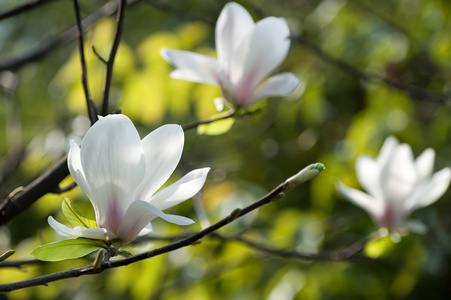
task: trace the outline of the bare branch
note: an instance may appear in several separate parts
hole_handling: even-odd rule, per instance
[[[21,212],[28,208],[33,203],[38,199],[46,194],[51,192],[58,188],[59,183],[69,174],[67,163],[67,157],[64,157],[49,170],[40,176],[24,188],[23,191],[8,201],[3,201],[0,207],[0,225],[3,225],[7,223]]]
[[[0,285],[0,292],[7,292],[33,286],[41,285],[45,285],[51,282],[64,279],[86,275],[96,274],[108,269],[124,266],[160,255],[166,253],[194,244],[206,236],[214,232],[237,219],[257,209],[262,206],[267,204],[278,198],[277,196],[289,188],[290,183],[286,180],[258,201],[242,209],[235,209],[230,215],[199,232],[188,237],[170,244],[150,251],[117,261],[106,261],[96,267],[92,265],[85,267],[68,270],[26,280],[12,283]]]
[[[55,0],[35,0],[17,6],[9,10],[0,13],[0,21],[20,14],[27,11],[37,7],[43,4],[48,3]]]
[[[183,130],[188,130],[199,127],[200,125],[212,123],[217,121],[227,119],[235,116],[236,111],[233,109],[231,109],[224,114],[220,116],[215,116],[217,117],[207,119],[202,121],[198,121],[191,123],[183,125],[182,126]]]
[[[271,248],[267,246],[251,241],[242,237],[226,237],[217,233],[211,234],[211,236],[224,241],[235,241],[269,254],[286,258],[296,258],[304,260],[325,261],[341,261],[364,262],[381,262],[381,259],[370,258],[370,257],[355,254],[363,248],[364,244],[360,241],[343,250],[339,251],[324,251],[317,254],[308,254],[302,253],[295,251],[288,251],[283,249],[279,249]]]
[[[28,63],[40,60],[59,47],[72,41],[76,38],[77,30],[77,26],[75,25],[68,29],[42,43],[24,55],[15,59],[5,60],[6,62],[0,64],[0,71],[9,70],[15,70]],[[117,11],[117,6],[115,2],[108,2],[83,20],[82,24],[85,31],[95,24],[100,20],[113,14]],[[137,3],[141,0],[129,0],[128,3],[129,6]]]
[[[76,22],[78,42],[79,53],[81,66],[82,70],[81,77],[82,83],[87,105],[88,116],[93,125],[98,119],[96,110],[91,98],[89,90],[88,79],[87,65],[85,60],[84,47],[83,30],[81,22],[80,9],[79,10],[78,0],[73,0],[75,14],[76,16]]]
[[[104,87],[103,92],[103,99],[101,112],[103,116],[108,114],[109,98],[110,90],[112,79],[114,62],[119,46],[122,35],[125,11],[127,4],[127,0],[120,0],[120,5],[117,14],[117,21],[116,32],[114,40],[110,54],[106,65],[107,69],[105,75]]]

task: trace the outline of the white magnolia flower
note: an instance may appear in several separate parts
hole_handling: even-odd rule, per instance
[[[166,214],[162,211],[194,196],[204,184],[209,168],[198,169],[190,172],[173,184],[157,192],[160,187],[166,182],[178,164],[182,153],[184,141],[184,134],[182,128],[178,125],[164,125],[150,133],[141,141],[138,133],[130,119],[123,115],[111,115],[101,118],[88,130],[82,142],[81,148],[72,140],[68,158],[68,164],[69,170],[75,181],[88,196],[95,210],[96,221],[99,228],[85,228],[81,226],[69,228],[58,222],[50,216],[48,221],[58,234],[65,236],[83,237],[108,241],[119,239],[124,245],[135,239],[138,234],[144,234],[151,231],[150,222],[157,217],[179,225],[193,224],[193,220],[180,216]]]
[[[414,229],[413,225],[420,231],[419,223],[404,222],[408,215],[415,210],[429,205],[435,202],[444,194],[448,187],[451,179],[451,169],[447,167],[438,172],[432,174],[435,156],[434,150],[430,148],[426,149],[415,161],[411,149],[408,144],[400,144],[396,138],[388,136],[376,160],[364,155],[359,156],[356,162],[357,177],[361,185],[368,193],[364,193],[348,187],[341,183],[337,183],[337,189],[343,196],[356,205],[367,211],[375,223],[392,231],[399,229]]]
[[[267,17],[255,24],[249,13],[239,4],[230,1],[223,9],[216,24],[215,35],[217,55],[217,60],[211,57],[191,52],[163,48],[160,53],[163,58],[177,68],[171,74],[172,78],[207,84],[216,85],[220,87],[226,100],[241,108],[245,108],[265,97],[281,96],[290,94],[300,85],[300,81],[293,73],[282,73],[271,77],[263,82],[266,77],[277,67],[282,63],[286,56],[290,46],[289,29],[284,18]]]

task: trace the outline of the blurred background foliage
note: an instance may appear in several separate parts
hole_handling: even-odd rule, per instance
[[[185,150],[179,167],[171,180],[175,181],[189,170],[210,165],[212,169],[202,193],[192,200],[173,208],[170,212],[190,216],[199,221],[187,229],[156,221],[154,234],[162,238],[200,230],[202,226],[226,216],[234,209],[253,202],[308,164],[319,161],[326,165],[326,170],[312,181],[289,192],[286,197],[234,222],[219,232],[227,237],[242,236],[271,248],[308,253],[343,250],[377,230],[366,213],[341,198],[335,190],[334,183],[338,178],[348,185],[358,188],[354,167],[355,158],[362,153],[376,156],[385,138],[391,134],[411,145],[416,157],[428,146],[436,150],[436,170],[451,165],[451,115],[448,97],[451,87],[451,2],[446,0],[403,0],[399,1],[341,0],[250,0],[241,2],[257,20],[267,15],[282,16],[288,20],[293,36],[291,50],[278,71],[291,71],[302,79],[302,86],[287,98],[263,100],[250,109],[257,113],[198,132],[191,130],[186,132]],[[396,244],[388,238],[369,243],[361,253],[385,259],[378,263],[314,261],[277,257],[233,241],[205,238],[200,244],[97,275],[70,279],[0,295],[0,299],[278,299],[444,299],[449,292],[451,252],[451,191],[433,205],[416,212],[412,215],[429,226],[425,235],[409,234]],[[55,0],[0,22],[0,195],[3,200],[16,186],[25,185],[57,161],[67,151],[70,139],[80,140],[89,126],[80,78],[80,64],[75,40],[54,49],[38,60],[13,68],[4,68],[5,64],[34,50],[74,24],[72,0]],[[130,5],[126,12],[125,29],[114,70],[110,112],[120,109],[134,121],[142,136],[164,123],[183,124],[208,118],[216,113],[212,100],[220,95],[219,88],[170,79],[171,66],[159,56],[160,48],[167,47],[214,55],[214,23],[226,1],[174,0],[168,1],[142,0]],[[74,200],[84,213],[93,216],[91,205],[80,188],[60,195],[46,195],[6,226],[0,227],[0,253],[12,248],[18,252],[9,260],[29,259],[31,250],[38,245],[60,239],[45,221],[49,215],[64,220],[60,210],[63,195]],[[85,34],[89,84],[95,104],[100,106],[105,66],[93,53],[91,46],[103,57],[108,57],[115,31],[115,17],[99,19]],[[29,266],[22,269],[0,269],[1,284],[89,264],[90,260],[78,260]],[[129,250],[136,254],[169,242],[152,240],[131,245]],[[80,1],[83,17],[87,16],[109,1]],[[27,1],[1,0],[0,13]],[[69,176],[61,186],[73,182]]]

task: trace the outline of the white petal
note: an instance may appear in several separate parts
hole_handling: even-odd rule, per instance
[[[151,204],[145,201],[137,200],[131,204],[124,216],[123,221],[120,225],[117,232],[117,237],[122,240],[123,244],[127,244],[136,238],[136,237],[144,228],[148,228],[147,226],[151,221],[157,217],[159,217],[169,222],[179,225],[189,225],[194,223],[194,221],[188,218],[174,215],[166,214]]]
[[[152,227],[151,223],[149,223],[139,232],[138,236],[143,236],[149,234],[153,231],[153,227]]]
[[[80,151],[80,147],[72,140],[70,142],[70,147],[67,160],[68,166],[70,173],[78,185],[89,198],[92,199],[92,193],[89,185],[85,177],[83,169],[81,163]]]
[[[376,223],[380,223],[379,222],[383,214],[383,209],[384,209],[382,201],[358,190],[348,187],[342,183],[338,181],[336,184],[336,188],[339,193],[344,197],[354,204],[360,207],[366,211],[372,218]]]
[[[224,7],[218,18],[216,25],[215,32],[216,49],[219,63],[227,74],[230,69],[230,64],[233,60],[237,50],[239,50],[238,45],[242,43],[243,39],[252,31],[255,25],[251,16],[241,5],[233,2],[228,2]]]
[[[395,206],[402,206],[403,203],[416,187],[417,179],[416,171],[414,163],[413,156],[410,146],[406,144],[401,144],[393,151],[381,171],[381,185],[385,200],[390,202]]]
[[[268,17],[256,23],[256,25],[250,37],[246,38],[239,46],[239,50],[234,58],[229,79],[238,87],[238,98],[234,101],[241,101],[252,98],[254,91],[263,79],[269,75],[285,58],[288,52],[290,44],[289,35],[289,29],[284,19],[280,18]],[[235,103],[240,106],[243,103]]]
[[[267,79],[265,83],[260,87],[254,95],[252,99],[248,104],[248,106],[263,98],[288,95],[294,92],[299,85],[300,81],[298,77],[291,73],[285,72],[287,73],[281,73],[271,77]]]
[[[138,187],[139,193],[136,199],[143,200],[147,200],[166,182],[173,172],[180,160],[182,154],[184,143],[184,132],[180,125],[169,124],[160,127],[147,135],[142,141],[146,166],[146,172],[139,189]]]
[[[149,202],[159,209],[164,210],[175,205],[184,201],[194,196],[201,189],[205,182],[208,173],[211,168],[204,168],[191,171],[182,178],[176,182],[160,191],[151,198]]]
[[[214,102],[215,107],[218,112],[222,112],[224,109],[224,98],[222,97],[216,97],[218,98],[214,98],[213,102]]]
[[[422,186],[421,190],[416,191],[411,197],[407,200],[405,205],[407,210],[410,211],[430,205],[436,201],[445,193],[448,188],[451,178],[451,168],[445,168],[440,171],[434,173],[430,181],[426,186]]]
[[[48,216],[48,221],[49,225],[60,235],[63,236],[82,237],[86,238],[102,240],[107,241],[111,241],[117,237],[110,231],[103,228],[86,228],[81,226],[77,226],[73,228],[69,228],[55,220],[52,216]]]
[[[385,141],[380,151],[377,161],[379,164],[384,165],[386,164],[389,158],[395,150],[399,144],[398,140],[394,137],[393,136],[389,136]]]
[[[369,194],[378,199],[382,199],[383,195],[380,184],[381,184],[380,179],[381,172],[380,165],[376,161],[369,157],[365,155],[360,155],[356,161],[356,172],[358,180],[361,185]]]
[[[428,148],[416,159],[415,164],[418,180],[420,182],[427,178],[432,174],[435,157],[435,152],[432,148]]]
[[[160,55],[177,69],[170,74],[171,78],[206,84],[215,85],[219,85],[218,79],[219,65],[216,59],[211,57],[187,51],[164,48],[160,50]]]
[[[82,143],[81,150],[81,161],[87,182],[89,183],[92,195],[91,200],[96,211],[96,216],[98,225],[111,231],[115,232],[120,223],[125,212],[131,201],[133,201],[137,188],[144,176],[145,170],[145,164],[142,145],[138,133],[129,118],[123,115],[110,115],[98,120],[88,131]]]

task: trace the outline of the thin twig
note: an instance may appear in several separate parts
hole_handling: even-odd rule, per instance
[[[217,233],[211,234],[211,236],[224,241],[235,241],[256,249],[260,251],[285,258],[296,258],[305,260],[324,261],[341,261],[364,262],[379,262],[382,260],[360,255],[355,254],[363,248],[362,244],[360,241],[341,251],[324,251],[317,254],[308,254],[302,253],[295,251],[288,251],[283,249],[279,249],[271,248],[267,246],[251,241],[242,237],[228,237],[221,235]]]
[[[85,60],[84,47],[83,30],[81,22],[80,9],[79,10],[78,0],[73,0],[74,8],[76,19],[77,32],[79,53],[81,66],[82,69],[81,76],[82,83],[87,105],[88,117],[93,125],[98,119],[97,113],[92,101],[89,90],[88,79],[87,65]]]
[[[124,21],[125,9],[127,5],[127,0],[120,0],[120,5],[118,9],[117,16],[117,21],[116,32],[114,40],[112,47],[106,66],[107,69],[105,75],[102,106],[101,112],[104,116],[108,114],[109,98],[113,72],[114,63],[116,56],[120,43],[123,31],[123,25]]]
[[[7,59],[3,59],[4,63],[0,63],[0,71],[9,70],[16,70],[28,63],[40,60],[50,54],[54,50],[55,50],[60,46],[68,43],[72,41],[76,38],[77,30],[77,26],[75,25],[68,29],[49,39],[41,43],[35,48],[23,55],[17,58]],[[82,24],[85,31],[94,25],[100,20],[113,14],[117,11],[117,6],[115,2],[109,2],[104,5],[95,11],[83,20]],[[128,6],[138,3],[143,0],[128,0]]]
[[[29,259],[31,260],[12,261],[8,261],[0,262],[0,268],[16,268],[20,269],[24,267],[25,266],[30,265],[41,264],[46,263],[46,262],[35,259]]]
[[[290,185],[288,180],[278,186],[258,201],[242,209],[235,209],[230,215],[199,232],[179,241],[173,243],[150,251],[117,261],[106,261],[96,268],[92,265],[84,267],[54,273],[26,280],[17,282],[0,285],[0,292],[7,292],[33,286],[41,285],[45,285],[51,282],[73,277],[77,277],[85,275],[97,274],[107,269],[115,268],[128,265],[140,261],[144,260],[185,247],[191,245],[228,224],[238,218],[243,216],[276,199],[278,195],[285,191]]]
[[[21,4],[6,11],[0,13],[0,21],[20,14],[30,10],[48,2],[55,1],[53,0],[36,0]]]
[[[235,113],[236,111],[232,109],[231,109],[222,115],[213,117],[205,120],[193,122],[194,123],[190,123],[183,125],[182,126],[183,130],[188,130],[199,127],[199,126],[204,124],[208,124],[221,120],[227,119],[235,116]]]
[[[100,61],[106,65],[108,64],[106,60],[98,53],[94,45],[91,46],[94,54]]]

